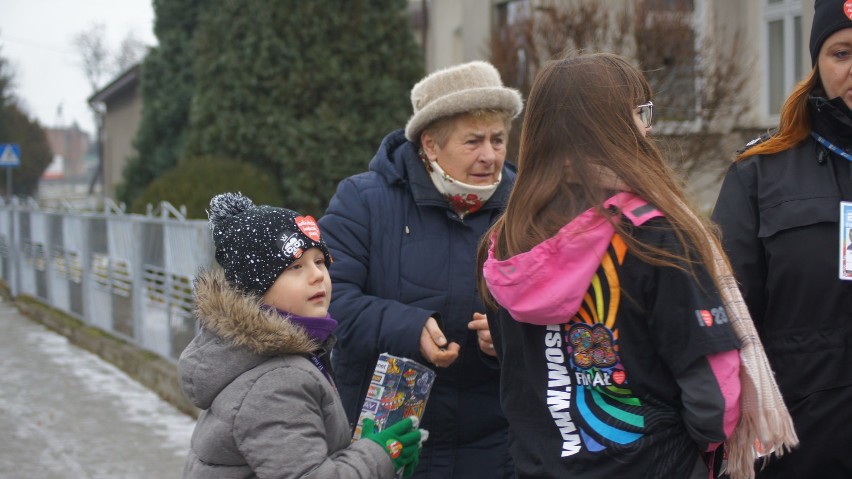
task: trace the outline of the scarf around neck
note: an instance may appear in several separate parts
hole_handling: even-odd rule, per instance
[[[447,199],[451,208],[462,218],[469,214],[479,210],[495,192],[499,185],[502,178],[502,172],[497,181],[489,185],[481,186],[466,184],[451,177],[440,167],[436,161],[431,161],[421,152],[420,157],[433,184],[441,195]]]
[[[781,456],[799,443],[792,420],[779,390],[772,370],[745,302],[727,262],[715,242],[710,242],[715,260],[715,276],[727,315],[737,338],[741,342],[740,357],[741,364],[740,377],[741,385],[740,406],[741,418],[732,435],[726,442],[727,460],[726,471],[731,479],[751,479],[755,477],[754,461],[761,460],[764,466],[770,455]],[[702,224],[691,211],[687,210],[702,228]],[[705,228],[705,233],[710,239],[710,234]]]
[[[319,344],[324,344],[338,324],[328,313],[325,318],[317,317],[306,317],[295,315],[268,305],[264,305],[265,309],[275,310],[281,318],[287,320],[304,328],[308,335]]]

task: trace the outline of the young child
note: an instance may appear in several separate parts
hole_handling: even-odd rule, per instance
[[[352,443],[349,424],[334,385],[328,354],[333,345],[332,332],[337,323],[328,314],[331,286],[328,268],[332,260],[314,219],[283,208],[255,206],[250,199],[238,193],[226,193],[213,197],[208,211],[219,269],[200,272],[195,284],[195,314],[202,328],[183,352],[178,363],[181,384],[186,395],[202,412],[196,425],[183,477],[208,479],[240,477],[293,478],[309,476],[319,478],[391,478],[401,468],[409,478],[418,463],[421,445],[428,433],[417,428],[416,419],[406,419],[377,434],[368,423],[364,437]]]
[[[480,289],[485,301],[499,307],[499,314],[487,316],[501,368],[501,402],[510,424],[510,446],[519,477],[560,478],[640,477],[706,479],[720,465],[713,453],[726,441],[734,464],[731,478],[753,476],[753,447],[757,437],[770,450],[780,443],[753,425],[776,425],[764,418],[790,419],[773,384],[760,381],[772,372],[752,376],[755,359],[766,361],[752,335],[740,333],[752,321],[734,307],[738,293],[715,235],[691,210],[675,178],[647,133],[652,127],[651,91],[643,75],[623,58],[612,54],[586,54],[549,63],[538,74],[528,98],[521,137],[518,175],[505,212],[482,241],[479,260],[483,267]],[[758,402],[754,395],[774,390],[773,401]],[[760,411],[742,405],[760,404]]]

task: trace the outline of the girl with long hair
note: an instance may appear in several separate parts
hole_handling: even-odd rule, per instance
[[[748,477],[752,464],[754,439],[780,452],[795,438],[759,345],[742,333],[750,324],[747,313],[731,306],[738,295],[713,230],[689,208],[680,184],[649,137],[653,111],[650,88],[642,74],[621,56],[600,53],[578,55],[547,64],[536,78],[526,105],[516,181],[504,214],[483,239],[479,249],[480,295],[499,312],[489,318],[493,342],[501,365],[501,402],[510,424],[513,459],[520,477],[705,477],[723,465],[713,452],[730,439],[732,477]],[[769,385],[757,399],[766,412],[741,407],[741,398],[754,399],[754,386]],[[755,359],[756,372],[740,357]]]

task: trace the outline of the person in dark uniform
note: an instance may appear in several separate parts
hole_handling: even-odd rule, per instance
[[[816,0],[810,42],[813,70],[792,92],[781,110],[780,127],[773,135],[750,142],[727,172],[712,217],[721,228],[724,248],[729,256],[744,297],[762,341],[801,442],[799,448],[757,471],[759,478],[852,477],[852,426],[852,308],[852,282],[840,279],[844,234],[840,229],[840,202],[852,200],[852,3],[844,0]]]

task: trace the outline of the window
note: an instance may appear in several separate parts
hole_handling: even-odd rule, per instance
[[[765,44],[764,53],[764,112],[771,116],[780,114],[783,103],[797,82],[803,78],[804,72],[802,67],[803,59],[802,6],[800,0],[764,0],[764,40]]]
[[[693,12],[695,9],[694,0],[647,0],[648,11],[658,11],[667,12],[676,9],[685,9],[688,11]]]

